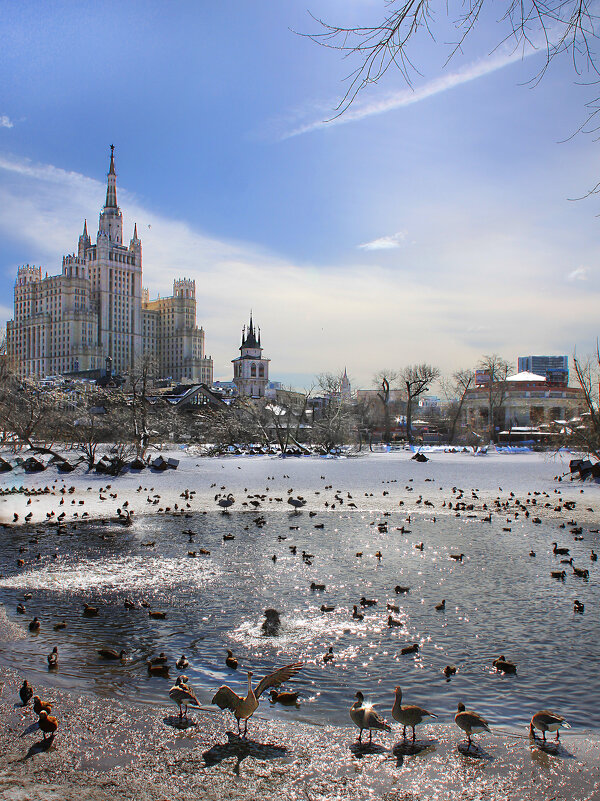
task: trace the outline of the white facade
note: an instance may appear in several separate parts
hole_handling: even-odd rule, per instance
[[[112,145],[105,203],[100,215],[95,244],[88,234],[86,221],[79,240],[77,254],[64,256],[61,275],[42,278],[40,267],[19,267],[14,295],[14,319],[7,324],[7,349],[21,375],[42,377],[59,373],[100,369],[110,355],[115,373],[123,373],[133,368],[135,359],[143,354],[153,354],[158,360],[160,376],[212,383],[212,361],[204,356],[204,331],[196,326],[195,282],[185,280],[175,281],[173,297],[150,301],[142,289],[142,249],[136,226],[128,246],[124,245],[122,213],[117,204],[114,152]]]
[[[268,382],[269,360],[262,357],[263,348],[261,347],[260,330],[255,331],[251,314],[248,329],[244,327],[242,331],[242,342],[240,348],[240,356],[232,361],[234,369],[233,381],[237,387],[239,395],[257,398],[265,397]]]

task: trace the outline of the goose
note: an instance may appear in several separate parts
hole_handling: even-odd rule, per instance
[[[553,553],[556,555],[569,555],[569,549],[564,547],[558,547],[557,542],[552,542],[553,548]]]
[[[463,562],[464,555],[465,554],[462,553],[458,554],[450,554],[450,558],[458,562]]]
[[[552,576],[550,577],[560,580],[564,580],[566,576],[566,574],[564,570],[560,571],[551,571],[550,575]]]
[[[402,706],[402,690],[398,685],[395,689],[395,701],[392,710],[392,717],[397,721],[403,725],[403,738],[406,738],[406,726],[412,727],[412,741],[415,742],[415,726],[421,723],[425,717],[437,717],[436,715],[416,705],[408,705]]]
[[[364,618],[364,614],[359,612],[358,613],[358,609],[357,605],[353,605],[353,611],[352,615],[353,619],[359,620],[363,620]]]
[[[364,703],[364,696],[362,692],[358,691],[355,696],[356,700],[350,710],[350,716],[355,725],[359,728],[359,733],[358,742],[362,742],[362,733],[363,729],[369,729],[369,743],[371,743],[373,729],[378,730],[391,731],[390,725],[374,710],[373,705]]]
[[[361,606],[365,607],[368,606],[373,606],[377,604],[377,600],[373,599],[368,599],[367,600],[365,596],[362,596],[359,601]]]
[[[25,706],[33,696],[33,689],[26,679],[24,681],[19,690],[19,693],[23,706]]]
[[[218,498],[218,504],[222,509],[224,514],[228,514],[228,508],[234,504],[235,500],[233,494],[229,493],[226,498]]]
[[[598,559],[598,555],[593,551],[595,550],[591,550],[590,559],[591,561],[596,562]]]
[[[517,668],[515,664],[506,660],[504,655],[500,655],[497,659],[493,661],[493,667],[495,667],[497,671],[509,674],[516,674]]]
[[[543,710],[534,714],[530,723],[530,736],[535,739],[535,733],[534,729],[539,729],[542,733],[544,742],[546,742],[545,731],[556,732],[556,740],[559,740],[559,727],[570,728],[570,724],[561,716],[547,710]]]
[[[489,725],[484,718],[474,711],[466,710],[463,703],[459,701],[455,721],[457,726],[467,733],[468,746],[469,750],[471,746],[471,734],[486,731],[490,732]]]
[[[245,698],[240,697],[226,685],[221,687],[214,696],[211,702],[223,709],[229,708],[236,718],[239,733],[241,734],[240,721],[245,720],[244,735],[246,737],[248,719],[252,716],[258,707],[261,694],[270,687],[277,687],[297,674],[304,665],[299,661],[283,667],[264,677],[259,683],[255,692],[252,688],[252,671],[247,671],[248,681],[247,694]]]
[[[187,719],[187,709],[189,705],[200,707],[200,704],[193,691],[185,681],[186,677],[182,676],[177,678],[175,685],[172,686],[169,692],[169,696],[179,707],[179,718],[186,717]],[[182,710],[182,705],[185,709],[185,714]]]
[[[573,574],[579,577],[588,579],[589,575],[589,571],[586,569],[579,568],[574,565],[572,565]]]
[[[184,653],[181,657],[176,663],[176,668],[179,670],[185,670],[188,666],[189,668],[189,662]]]
[[[306,500],[302,498],[294,498],[290,496],[287,500],[288,504],[294,507],[294,513],[298,515],[298,510],[306,505]]]
[[[392,615],[388,615],[387,622],[388,627],[399,627],[403,626],[403,622],[392,617]]]
[[[51,739],[58,728],[59,723],[56,717],[50,715],[43,709],[39,714],[39,726],[43,733],[43,739],[46,740],[46,734],[50,734]]]
[[[58,669],[58,649],[55,645],[51,653],[47,656],[48,666],[48,670]]]
[[[402,655],[407,655],[413,653],[418,653],[419,651],[419,647],[420,647],[418,643],[414,643],[411,645],[402,647],[400,653]]]
[[[399,613],[400,609],[399,606],[392,604],[388,602],[386,605],[387,610],[390,612]]]
[[[270,699],[271,703],[280,703],[283,705],[291,706],[299,704],[298,703],[299,692],[279,692],[275,689],[270,690]]]
[[[115,649],[109,648],[101,648],[97,650],[98,655],[104,659],[111,660],[123,660],[126,654],[126,651],[122,649],[119,653]]]
[[[233,654],[233,652],[229,649],[227,649],[227,656],[225,662],[228,667],[234,670],[236,670],[238,666],[238,662],[237,658]]]

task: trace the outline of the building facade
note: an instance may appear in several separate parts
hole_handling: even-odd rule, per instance
[[[115,373],[124,373],[135,368],[135,359],[148,354],[156,358],[160,377],[212,383],[212,360],[204,356],[204,331],[196,325],[195,282],[186,279],[176,280],[172,297],[150,301],[148,291],[142,289],[142,248],[136,225],[128,245],[124,245],[122,213],[117,203],[116,175],[113,146],[111,152],[105,204],[100,214],[96,241],[92,242],[85,221],[76,253],[64,256],[60,275],[42,277],[41,268],[28,265],[19,268],[14,293],[14,319],[7,323],[7,352],[21,375],[41,377],[63,373],[101,369],[107,357],[111,357]]]
[[[261,345],[260,329],[255,330],[251,313],[248,329],[244,326],[242,330],[242,340],[240,348],[240,356],[233,360],[233,380],[240,396],[248,396],[254,398],[264,398],[269,380],[269,359],[263,358],[262,353],[263,349]]]
[[[568,356],[532,356],[518,357],[518,372],[529,372],[546,377],[548,384],[556,385],[567,386],[569,381],[569,363]]]

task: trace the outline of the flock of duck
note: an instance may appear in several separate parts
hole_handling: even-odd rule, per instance
[[[222,709],[229,709],[236,720],[239,734],[246,737],[248,721],[258,708],[261,695],[269,689],[272,703],[295,704],[298,699],[298,692],[282,692],[277,689],[299,673],[303,666],[300,661],[283,667],[266,676],[253,688],[251,671],[247,672],[247,695],[241,696],[225,684],[213,696],[212,703]],[[530,493],[524,504],[512,492],[509,499],[504,501],[498,496],[489,509],[485,502],[481,506],[484,522],[490,522],[492,511],[498,514],[511,514],[514,521],[520,515],[528,518],[537,504],[551,507],[556,511],[572,511],[576,503],[551,497],[548,493]],[[350,718],[359,730],[358,741],[362,742],[363,731],[368,731],[370,744],[373,731],[391,731],[391,726],[364,698],[359,690],[350,709]],[[415,742],[415,728],[429,718],[437,718],[435,714],[419,706],[402,704],[402,690],[398,685],[391,711],[391,717],[403,727],[403,739],[409,727]],[[33,697],[33,709],[39,717],[39,724],[44,736],[54,737],[59,725],[58,719],[52,715],[51,704],[40,699],[25,679],[19,694],[25,707]],[[455,725],[466,734],[468,751],[472,746],[472,735],[491,731],[487,720],[475,711],[467,710],[461,701],[454,717]],[[569,724],[559,713],[542,710],[532,716],[529,726],[529,735],[535,739],[535,730],[541,732],[544,743],[548,732],[555,732],[558,741],[560,727],[569,728]],[[178,706],[180,718],[187,717],[187,707],[201,707],[186,675],[181,674],[169,691],[169,697]],[[453,500],[444,502],[442,506],[456,515],[473,513],[478,496],[475,489],[468,498],[464,490],[453,487]],[[589,569],[576,566],[567,548],[554,541],[552,553],[566,568],[568,564],[574,577],[589,579]],[[161,507],[157,511],[178,515],[189,515],[195,490],[185,490],[181,495],[184,503]],[[149,675],[168,676],[167,657],[163,653],[147,661]],[[350,493],[343,494],[338,489],[331,501],[325,501],[325,508],[347,507],[357,508]],[[268,637],[276,634],[280,622],[277,610],[265,610],[264,632]],[[224,494],[225,486],[213,498],[224,515],[237,501],[232,493]],[[286,501],[296,515],[307,505],[307,500],[290,489]],[[133,511],[128,508],[128,501],[124,501],[112,519],[125,525],[131,525]],[[98,655],[105,660],[124,660],[127,652],[123,649],[99,648]],[[362,596],[358,604],[353,606],[352,618],[362,620],[365,612],[358,610],[377,604],[376,600]],[[269,490],[264,494],[248,494],[243,505],[257,513]],[[516,673],[516,666],[502,655],[492,663],[496,670],[506,673]],[[147,492],[147,504],[158,506],[162,498],[153,489],[139,486],[138,492]],[[118,496],[108,484],[99,490],[100,501],[116,500]],[[58,649],[56,645],[48,656],[48,669],[58,669]],[[52,511],[46,515],[55,525],[64,525],[65,514]],[[568,524],[576,540],[581,538],[581,528],[572,519]],[[236,671],[238,664],[232,652],[228,651],[226,666]],[[61,495],[60,506],[75,489],[64,487],[56,492]],[[566,569],[551,570],[551,578],[565,581]],[[416,507],[434,507],[433,502],[420,496],[415,502]],[[190,664],[183,653],[175,667],[183,672]],[[98,609],[86,603],[82,614],[90,617],[98,614]],[[31,495],[54,494],[55,488],[47,488],[29,491]],[[36,616],[29,624],[30,632],[40,631],[40,620]],[[402,622],[388,614],[387,626],[401,626]],[[325,663],[335,659],[331,646],[322,658]],[[574,612],[584,613],[584,604],[577,599],[574,603]],[[449,554],[454,562],[463,562],[465,553]],[[420,647],[416,643],[403,649],[402,653],[416,652]],[[310,565],[315,556],[304,551],[301,557]],[[456,672],[456,666],[449,665],[443,670],[447,677]],[[314,591],[325,590],[325,585],[312,582],[310,589]],[[436,611],[445,611],[445,598],[435,605]],[[410,588],[397,585],[394,590],[399,594],[408,592]],[[387,603],[387,612],[398,612],[400,607]],[[388,532],[388,523],[378,522],[379,531]],[[188,555],[210,555],[209,551],[201,549]],[[336,608],[323,604],[320,611],[329,612]],[[592,550],[589,558],[592,563],[597,561],[597,554]],[[16,611],[23,615],[27,609],[20,603]],[[254,521],[257,526],[264,525],[264,518],[258,517]],[[64,621],[53,626],[57,631],[67,625]],[[125,608],[135,608],[133,602],[126,599]],[[160,612],[150,610],[149,616],[165,616]],[[416,550],[423,550],[424,542],[414,544]],[[374,555],[379,561],[384,557],[380,550]],[[72,505],[83,505],[84,501],[71,500]],[[18,567],[24,567],[24,560],[19,557]],[[411,533],[403,526],[397,528],[404,533]],[[15,513],[13,523],[19,522],[19,515]],[[230,533],[222,539],[235,539]],[[364,552],[356,552],[356,558],[361,558]],[[189,530],[190,543],[195,534]],[[288,546],[294,555],[296,546]],[[537,555],[531,550],[529,556],[533,558]],[[25,522],[29,522],[30,516],[24,515]],[[155,543],[142,543],[151,548]],[[540,522],[539,518],[533,517],[532,522]]]

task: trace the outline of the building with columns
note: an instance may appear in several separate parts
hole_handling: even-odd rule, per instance
[[[251,313],[248,329],[244,326],[242,330],[242,340],[240,348],[240,356],[232,361],[234,370],[233,379],[240,396],[248,396],[254,398],[264,397],[269,380],[269,359],[263,358],[262,353],[263,349],[261,345],[260,329],[255,330]]]
[[[42,376],[101,369],[107,357],[111,357],[115,373],[124,373],[134,368],[135,360],[143,354],[156,357],[160,377],[212,383],[213,361],[204,355],[204,330],[196,325],[195,282],[187,279],[175,280],[173,297],[150,300],[148,291],[142,288],[142,248],[136,225],[128,245],[124,245],[122,212],[118,206],[114,149],[112,145],[105,203],[100,215],[96,241],[92,242],[85,220],[76,253],[64,256],[60,275],[42,277],[41,268],[28,265],[18,268],[14,294],[14,319],[7,323],[7,352],[22,376]]]

